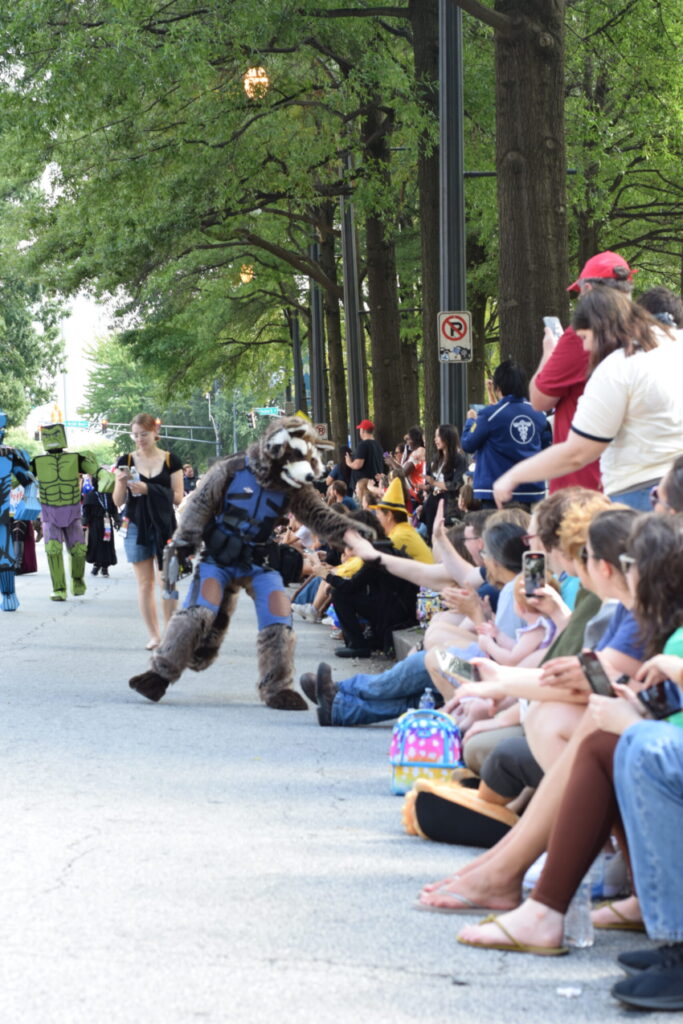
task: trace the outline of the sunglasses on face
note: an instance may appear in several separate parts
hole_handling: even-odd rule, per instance
[[[654,486],[651,490],[649,495],[651,504],[654,510],[659,504],[665,509],[669,510],[671,507],[668,503],[661,498],[659,492],[659,486]]]
[[[626,574],[636,563],[636,559],[628,554],[620,554],[618,557],[622,573]]]

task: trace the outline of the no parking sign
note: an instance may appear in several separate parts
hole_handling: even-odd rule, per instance
[[[438,313],[438,328],[439,362],[468,362],[472,361],[471,315],[469,311],[453,311]]]

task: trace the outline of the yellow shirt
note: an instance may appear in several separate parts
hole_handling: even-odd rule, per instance
[[[434,564],[434,559],[432,551],[415,528],[405,521],[396,525],[388,535],[392,545],[410,558],[429,564]]]
[[[362,567],[364,563],[362,559],[356,556],[355,556],[348,559],[332,569],[331,572],[335,575],[342,578],[347,579],[356,574]]]

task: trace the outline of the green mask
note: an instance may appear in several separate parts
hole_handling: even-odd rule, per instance
[[[43,445],[46,451],[50,452],[61,451],[67,447],[67,441],[64,424],[59,423],[52,423],[41,426],[41,437]]]

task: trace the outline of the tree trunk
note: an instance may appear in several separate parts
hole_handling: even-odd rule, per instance
[[[565,0],[496,0],[495,10],[510,17],[511,31],[496,31],[496,158],[500,241],[499,292],[501,332],[501,358],[514,358],[531,373],[538,363],[544,315],[557,315],[566,324],[568,313],[567,286],[571,279],[567,268],[566,167],[564,133],[564,22]]]
[[[366,217],[366,260],[371,343],[374,406],[372,417],[376,425],[376,437],[387,450],[402,437],[410,424],[405,422],[405,412],[402,401],[402,376],[395,251],[393,243],[388,237],[382,219],[374,215]]]
[[[366,265],[372,361],[373,395],[374,399],[372,420],[376,423],[376,438],[387,450],[402,436],[409,425],[405,419],[400,333],[399,299],[394,240],[379,213],[371,213],[366,218]],[[377,108],[372,106],[365,122],[365,154],[375,173],[382,177],[386,186],[390,184],[390,152],[388,142],[390,131]]]
[[[485,387],[485,382],[487,374],[486,357],[486,339],[485,332],[487,297],[480,294],[470,295],[469,304],[472,319],[473,355],[472,361],[468,366],[468,405],[487,403],[487,399]],[[458,425],[459,430],[463,425]]]
[[[429,444],[439,423],[440,403],[440,374],[437,346],[437,317],[439,310],[439,286],[440,278],[439,253],[439,147],[426,130],[418,145],[417,179],[419,198],[421,256],[424,412],[423,421],[425,436]],[[438,125],[438,0],[409,0],[408,12],[413,34],[413,55],[417,94],[424,108]]]
[[[322,294],[325,325],[325,333],[328,377],[326,381],[326,407],[330,412],[330,439],[336,444],[346,444],[348,439],[346,370],[344,364],[340,308],[337,293],[330,289],[323,289]],[[337,286],[337,269],[335,257],[335,239],[333,227],[333,204],[325,203],[320,209],[322,216],[320,227],[320,265],[328,279]]]

